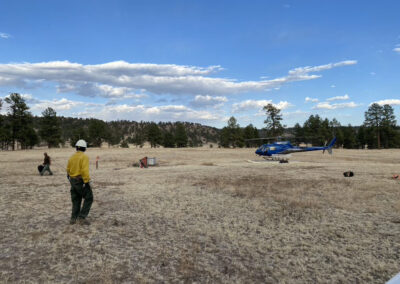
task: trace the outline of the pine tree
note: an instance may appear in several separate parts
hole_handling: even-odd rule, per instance
[[[137,131],[137,133],[136,131],[133,138],[133,142],[136,146],[143,147],[144,141],[143,134],[141,132]]]
[[[353,127],[350,124],[346,127],[342,127],[342,129],[340,129],[343,133],[343,148],[350,149],[352,149],[356,147],[357,143],[356,134]]]
[[[383,144],[385,148],[390,148],[395,147],[398,145],[397,140],[398,132],[397,134],[396,127],[396,120],[393,109],[390,105],[386,104],[383,106],[382,123],[382,144]]]
[[[264,106],[263,110],[266,111],[267,118],[264,122],[266,125],[266,129],[268,133],[268,135],[273,136],[279,136],[283,134],[284,128],[281,123],[282,117],[280,113],[280,109],[277,108],[271,104],[266,105],[268,106]]]
[[[163,147],[170,148],[174,148],[175,146],[175,138],[173,134],[169,131],[165,131],[163,137],[163,144],[162,142]]]
[[[220,134],[220,146],[225,148],[229,148],[231,143],[230,130],[229,131],[228,127],[224,127],[221,131]]]
[[[38,143],[38,138],[32,126],[32,116],[30,112],[29,113],[29,108],[26,104],[24,99],[17,93],[13,93],[8,97],[4,100],[9,104],[8,118],[10,123],[11,135],[10,139],[12,146],[12,150],[15,150],[16,146],[16,142],[20,143],[22,148],[31,147]]]
[[[370,132],[370,134],[375,133],[377,141],[377,147],[380,148],[381,146],[381,129],[384,117],[384,111],[383,107],[376,103],[373,103],[368,109],[365,113],[365,118],[364,125],[368,127],[372,132]],[[368,147],[370,147],[370,143],[369,142]]]
[[[357,143],[357,146],[362,149],[364,149],[366,144],[367,144],[366,139],[366,130],[364,126],[360,126],[358,130],[356,139]]]
[[[47,142],[49,148],[54,147],[58,147],[61,142],[62,144],[61,133],[61,129],[59,119],[57,118],[55,110],[50,107],[49,107],[41,113],[43,117],[40,126],[39,133],[42,139],[43,140]]]
[[[310,116],[304,123],[303,128],[304,132],[304,136],[307,137],[307,140],[312,142],[313,145],[320,145],[325,142],[325,139],[321,137],[320,132],[321,132],[322,122],[323,122],[319,115],[310,115]]]
[[[302,127],[301,127],[299,123],[296,123],[294,126],[294,132],[295,138],[295,142],[298,144],[305,141],[304,138],[304,131]]]
[[[122,127],[114,122],[112,122],[109,124],[103,125],[104,131],[100,138],[102,141],[106,141],[108,143],[108,147],[120,144],[124,139],[124,135],[122,134],[123,130],[121,129]]]
[[[85,140],[87,142],[89,141],[88,137],[87,132],[83,127],[80,127],[73,130],[72,135],[70,139],[71,146],[74,147],[75,147],[77,141],[81,139]]]
[[[243,133],[243,137],[246,142],[245,143],[246,147],[250,147],[256,143],[250,139],[259,138],[255,136],[258,135],[258,132],[256,128],[251,124],[250,124],[244,128]]]
[[[107,125],[104,121],[100,120],[94,119],[90,121],[89,128],[89,140],[93,147],[100,147],[103,141],[105,141],[110,134],[108,131],[108,129]],[[117,144],[121,141],[120,140],[119,138],[116,144]]]
[[[176,126],[176,130],[175,137],[176,145],[178,148],[183,147],[187,147],[188,141],[188,139],[185,127],[184,126],[182,123],[177,123]]]
[[[162,142],[162,134],[157,124],[153,122],[148,126],[147,133],[147,139],[153,149],[154,146],[154,148],[161,144]]]
[[[228,126],[221,131],[221,146],[226,147],[242,147],[245,145],[244,142],[243,134],[242,130],[237,122],[236,118],[232,116],[228,121]]]

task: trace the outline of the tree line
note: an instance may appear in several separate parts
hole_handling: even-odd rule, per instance
[[[306,143],[317,145],[323,145],[329,142],[333,137],[337,138],[335,146],[350,149],[363,149],[367,147],[370,149],[391,148],[400,148],[400,129],[397,125],[397,123],[393,108],[389,105],[380,105],[375,103],[370,105],[364,116],[364,122],[361,126],[341,125],[334,117],[331,121],[327,118],[323,118],[318,115],[310,115],[308,119],[301,125],[297,122],[293,128],[288,128],[281,124],[282,116],[279,109],[270,104],[263,108],[266,115],[265,124],[265,128],[258,130],[251,124],[243,128],[238,125],[236,119],[232,116],[228,121],[227,126],[221,130],[220,139],[220,145],[223,147],[241,147],[258,146],[269,141],[278,139],[289,140],[297,144]]]
[[[153,147],[196,147],[201,146],[205,143],[214,143],[221,147],[254,147],[267,142],[259,138],[268,137],[288,139],[296,143],[310,143],[314,145],[322,145],[334,137],[337,137],[336,147],[342,147],[350,149],[363,148],[400,148],[400,130],[397,123],[393,108],[389,105],[372,104],[365,113],[364,122],[361,126],[341,125],[335,118],[331,120],[312,114],[301,126],[298,122],[294,127],[289,128],[282,124],[282,115],[279,110],[270,103],[263,108],[266,116],[264,129],[258,129],[251,124],[241,127],[233,116],[228,120],[227,125],[221,129],[185,122],[136,122],[127,120],[107,122],[97,119],[89,119],[62,117],[57,116],[56,111],[50,107],[44,110],[40,118],[32,115],[23,97],[15,92],[4,99],[7,106],[7,115],[0,115],[0,149],[5,150],[28,149],[38,145],[46,145],[50,147],[59,147],[68,143],[73,146],[80,139],[85,139],[90,146],[97,147],[106,142],[110,146],[117,145],[121,147],[128,147],[131,143],[141,148],[146,141]],[[4,106],[3,101],[0,100],[0,111]]]
[[[295,137],[310,137],[314,144],[321,144],[333,137],[337,137],[336,146],[351,149],[363,149],[367,147],[369,149],[392,148],[400,148],[400,129],[396,124],[396,120],[393,108],[389,105],[381,105],[373,103],[364,114],[364,123],[360,126],[355,126],[349,125],[343,126],[335,119],[330,120],[321,118],[317,115],[311,115],[302,126],[296,124],[293,129],[293,133]],[[299,142],[302,138],[296,138]]]
[[[42,116],[38,117],[32,115],[23,97],[17,93],[13,93],[4,99],[5,105],[0,99],[0,111],[3,106],[7,105],[7,115],[0,115],[0,149],[5,150],[29,149],[37,145],[47,145],[49,148],[62,146],[68,143],[73,146],[77,140],[82,139],[86,140],[91,147],[99,147],[104,141],[110,146],[128,147],[131,143],[141,148],[146,141],[153,147],[163,146],[166,147],[196,147],[201,146],[205,143],[218,143],[218,129],[194,123],[182,122],[160,122],[158,123],[142,121],[138,122],[124,120],[120,121],[105,122],[98,119],[85,119],[79,118],[59,117],[54,109],[49,107],[42,112]]]

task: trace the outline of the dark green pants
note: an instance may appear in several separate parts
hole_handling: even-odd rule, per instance
[[[71,219],[84,218],[88,216],[91,206],[93,202],[93,195],[91,187],[89,185],[85,186],[82,179],[76,179],[70,178],[71,187],[71,191],[72,210]],[[82,199],[84,200],[82,208],[81,207]]]

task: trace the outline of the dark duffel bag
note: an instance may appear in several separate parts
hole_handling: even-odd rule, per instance
[[[39,165],[38,168],[39,173],[41,173],[44,168],[44,166],[43,165]]]
[[[355,174],[351,171],[348,171],[343,173],[344,177],[353,177],[354,175]]]

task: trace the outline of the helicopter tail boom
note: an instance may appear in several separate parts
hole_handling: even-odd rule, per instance
[[[325,151],[326,149],[330,155],[331,153],[332,155],[332,148],[334,145],[336,141],[336,137],[334,137],[331,141],[328,146],[326,146],[323,150],[323,154]]]
[[[327,146],[329,150],[329,147],[331,149],[334,145],[336,141],[336,137],[334,137],[331,141],[329,145]]]

